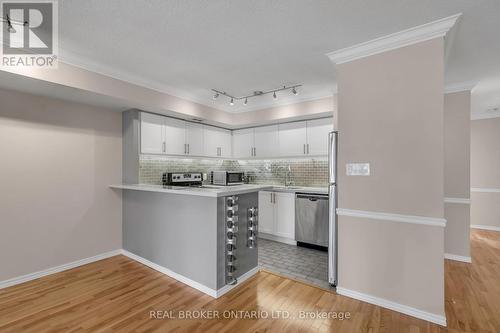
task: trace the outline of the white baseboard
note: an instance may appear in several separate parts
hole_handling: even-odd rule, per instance
[[[438,315],[424,311],[408,306],[397,303],[384,299],[370,295],[347,289],[337,286],[336,290],[338,294],[359,300],[365,302],[379,306],[411,316],[417,318],[434,323],[438,324],[442,326],[446,327],[446,316]]]
[[[241,284],[241,283],[257,273],[259,271],[258,267],[255,268],[249,271],[238,278],[238,283],[234,285],[227,285],[218,290],[213,289],[193,280],[164,267],[150,261],[144,258],[134,254],[126,250],[122,250],[122,254],[132,259],[166,275],[176,280],[202,292],[212,297],[217,298],[223,295]]]
[[[495,226],[483,225],[472,225],[469,227],[476,229],[486,230],[493,231],[500,231],[500,227]]]
[[[259,232],[258,237],[264,239],[270,240],[296,246],[297,244],[297,242],[295,240],[288,238],[274,235],[265,233]]]
[[[463,262],[467,263],[471,263],[472,261],[470,256],[463,256],[451,254],[445,253],[444,255],[445,259],[446,259]]]
[[[237,284],[233,285],[227,285],[217,290],[217,295],[216,297],[218,298],[225,294],[236,287],[237,287],[243,282],[247,280],[259,272],[259,267],[256,267],[237,278]]]
[[[33,280],[49,275],[53,274],[77,267],[94,262],[111,257],[121,254],[121,249],[118,249],[104,253],[91,257],[79,260],[47,269],[17,277],[2,281],[0,281],[0,289],[6,288],[12,286]]]
[[[150,261],[144,258],[130,252],[126,250],[122,250],[122,254],[157,271],[158,271],[176,280],[185,284],[206,294],[215,298],[217,297],[217,291],[202,284],[170,270],[164,267]]]

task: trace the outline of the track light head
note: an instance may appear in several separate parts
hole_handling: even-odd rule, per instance
[[[216,92],[213,96],[213,98],[214,100],[218,98],[219,97],[219,93]]]
[[[295,96],[299,94],[298,93],[295,87],[292,89],[293,96],[294,94]]]
[[[273,93],[273,98],[276,99],[277,99],[277,96],[275,90]]]
[[[232,97],[229,104],[232,106],[234,105],[234,100]]]
[[[6,22],[8,26],[7,31],[10,33],[16,33],[16,29],[13,26],[10,18],[9,15],[6,15]]]
[[[244,105],[247,105],[248,104],[248,100],[249,99],[245,98],[244,103]]]

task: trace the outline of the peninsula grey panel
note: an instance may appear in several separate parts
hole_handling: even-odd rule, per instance
[[[122,182],[125,184],[134,184],[139,183],[139,130],[140,126],[139,119],[139,112],[136,110],[129,110],[122,113],[122,152],[123,166]]]
[[[124,249],[168,269],[213,289],[217,289],[218,246],[217,241],[217,198],[176,194],[136,191],[123,191],[123,245]]]

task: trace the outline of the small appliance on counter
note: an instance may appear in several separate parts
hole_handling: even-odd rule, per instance
[[[174,173],[168,172],[170,173],[163,173],[162,182],[163,186],[201,186],[203,179],[203,174],[200,172],[180,172]]]
[[[232,185],[243,185],[245,179],[244,172],[230,171],[212,171],[212,184],[217,185],[227,186]]]

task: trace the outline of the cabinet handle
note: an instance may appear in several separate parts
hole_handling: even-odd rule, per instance
[[[166,150],[166,144],[164,141],[162,144],[162,150],[165,154]]]
[[[254,147],[254,158],[256,155],[256,147]]]
[[[306,144],[303,144],[303,153],[306,154]]]
[[[309,144],[307,144],[307,154],[309,154]]]
[[[187,144],[184,144],[184,154],[187,154]]]
[[[187,154],[191,153],[190,152],[190,144],[187,144]]]

